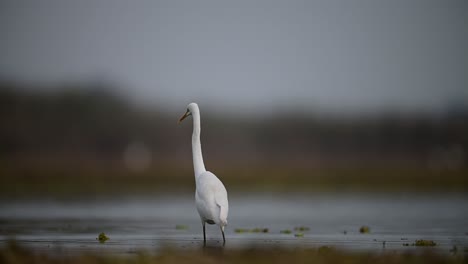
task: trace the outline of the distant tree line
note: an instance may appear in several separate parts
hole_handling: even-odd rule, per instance
[[[379,116],[365,117],[314,116],[290,114],[260,120],[224,119],[214,115],[204,115],[204,128],[202,138],[205,153],[215,159],[220,156],[234,160],[271,160],[288,158],[292,160],[322,159],[332,161],[336,160],[371,159],[413,159],[417,160],[438,159],[455,159],[465,167],[468,159],[468,112],[462,108],[446,115],[410,115],[383,114]],[[74,85],[44,89],[7,82],[0,82],[0,157],[7,158],[31,155],[77,155],[112,159],[119,158],[127,146],[134,141],[142,142],[150,149],[154,156],[166,159],[178,159],[182,156],[189,157],[190,147],[189,129],[179,129],[175,124],[176,118],[153,109],[139,109],[107,85],[99,84]]]

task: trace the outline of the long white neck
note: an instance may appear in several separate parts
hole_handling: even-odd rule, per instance
[[[201,129],[200,114],[198,109],[197,108],[198,111],[192,111],[193,123],[192,145],[193,160],[195,177],[197,177],[202,173],[206,171],[203,160],[202,152],[201,147],[201,141],[200,139]]]

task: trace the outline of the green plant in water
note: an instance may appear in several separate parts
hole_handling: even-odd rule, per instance
[[[302,233],[297,233],[296,232],[295,237],[304,237],[304,234]]]
[[[294,230],[297,231],[303,232],[305,231],[309,231],[310,229],[309,227],[303,226],[298,226],[300,227],[295,227]]]
[[[361,226],[359,230],[359,232],[363,234],[368,233],[370,233],[370,227],[366,226]]]
[[[176,230],[187,230],[188,228],[188,226],[184,225],[176,225]]]
[[[235,231],[235,233],[249,233],[249,230],[248,229],[236,228]]]
[[[251,229],[250,232],[253,233],[268,233],[269,231],[269,229],[267,228],[253,228],[255,229]]]
[[[109,237],[107,236],[106,235],[103,231],[102,233],[100,233],[97,239],[100,243],[105,243],[108,239],[109,241]]]
[[[416,246],[436,246],[437,244],[432,240],[426,240],[422,239],[420,240],[416,240],[414,244]]]
[[[269,229],[267,228],[258,228],[248,229],[238,228],[234,230],[237,233],[268,233],[269,231]]]
[[[290,234],[293,232],[290,230],[281,230],[280,233],[283,234]]]

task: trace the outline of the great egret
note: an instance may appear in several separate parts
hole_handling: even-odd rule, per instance
[[[192,150],[196,188],[195,195],[196,207],[201,219],[203,228],[204,245],[206,245],[206,241],[205,224],[216,224],[220,226],[223,238],[223,246],[225,243],[224,229],[227,224],[228,210],[228,202],[227,191],[223,184],[213,173],[206,171],[203,160],[201,146],[200,134],[201,130],[200,113],[198,105],[195,103],[190,103],[187,107],[185,114],[179,119],[179,123],[183,121],[188,116],[192,115],[193,119]]]

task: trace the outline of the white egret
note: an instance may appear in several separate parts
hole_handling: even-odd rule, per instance
[[[206,245],[206,241],[205,224],[216,224],[220,226],[223,238],[223,246],[225,243],[224,229],[227,224],[228,210],[228,199],[226,189],[221,181],[212,173],[206,170],[204,164],[202,155],[200,135],[201,131],[200,113],[198,105],[195,103],[190,103],[187,107],[186,113],[179,119],[179,123],[187,117],[191,115],[193,119],[192,150],[196,188],[195,195],[196,207],[201,219],[203,229],[204,245]]]

